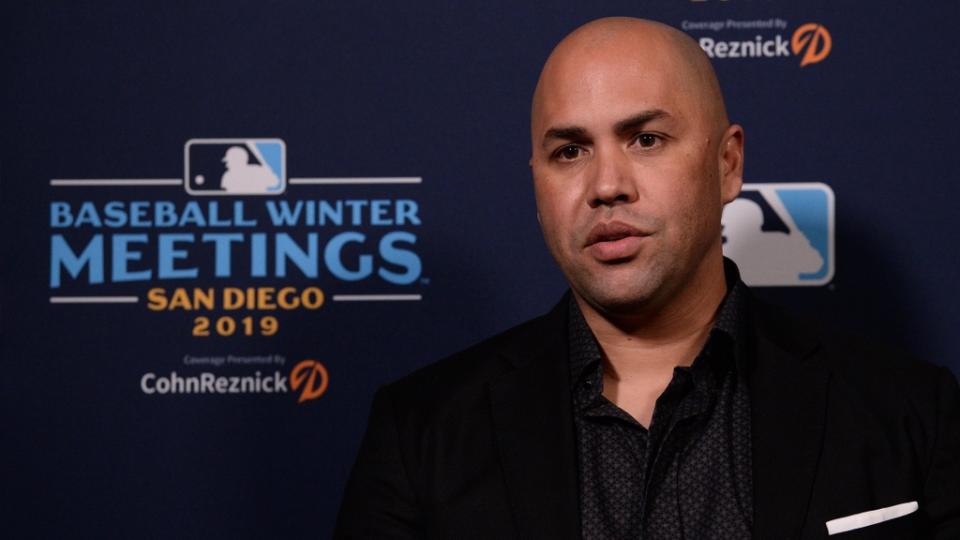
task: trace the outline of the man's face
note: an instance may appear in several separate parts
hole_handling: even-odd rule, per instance
[[[531,158],[538,212],[546,242],[576,294],[601,311],[629,313],[645,306],[660,306],[684,287],[694,283],[707,254],[720,249],[720,219],[723,204],[736,196],[739,186],[727,186],[719,147],[728,136],[712,110],[703,104],[702,93],[690,88],[697,78],[682,74],[668,55],[644,57],[635,51],[587,51],[569,53],[550,64],[541,80],[533,117],[533,153]],[[743,143],[737,127],[737,143]]]

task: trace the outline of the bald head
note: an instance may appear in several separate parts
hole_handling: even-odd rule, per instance
[[[545,108],[566,99],[566,93],[571,89],[580,90],[612,72],[634,77],[639,82],[666,85],[668,92],[681,95],[690,107],[684,114],[697,114],[711,124],[713,133],[721,133],[729,124],[721,91],[711,63],[697,43],[688,35],[672,27],[653,21],[623,17],[613,17],[592,21],[578,28],[562,40],[551,53],[541,72],[534,95],[532,107],[532,125],[534,129],[534,145],[538,136],[536,132]]]

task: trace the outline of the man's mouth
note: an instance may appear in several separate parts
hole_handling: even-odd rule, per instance
[[[650,234],[637,228],[618,221],[597,224],[590,232],[585,243],[585,247],[596,260],[603,262],[610,262],[632,258],[642,248],[643,240]]]

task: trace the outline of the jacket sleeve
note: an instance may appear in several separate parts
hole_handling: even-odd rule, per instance
[[[362,441],[358,456],[347,483],[334,532],[334,539],[403,539],[422,538],[420,513],[400,450],[399,437],[393,404],[386,389],[381,389],[374,397],[366,433]]]
[[[941,368],[936,395],[938,415],[934,450],[924,489],[924,497],[926,505],[926,513],[932,524],[935,538],[944,540],[960,538],[960,387],[954,375],[947,368]]]

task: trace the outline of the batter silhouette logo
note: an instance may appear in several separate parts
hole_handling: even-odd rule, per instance
[[[802,67],[811,64],[819,63],[828,57],[832,48],[832,39],[830,33],[823,25],[816,23],[806,23],[797,28],[793,34],[791,40],[791,48],[794,55],[799,56],[802,54],[800,65]]]
[[[316,360],[308,359],[300,362],[292,369],[290,378],[291,388],[295,391],[300,391],[300,395],[297,402],[302,404],[303,402],[319,398],[326,392],[329,382],[329,375],[324,365]]]
[[[195,195],[276,195],[284,192],[286,185],[286,151],[284,142],[279,139],[250,139],[233,138],[229,139],[190,139],[184,146],[184,185],[188,193]]]
[[[738,263],[743,281],[752,286],[813,286],[827,284],[832,280],[835,268],[834,251],[834,195],[830,187],[823,183],[754,183],[744,185],[740,197],[726,206],[722,216],[724,254]]]

